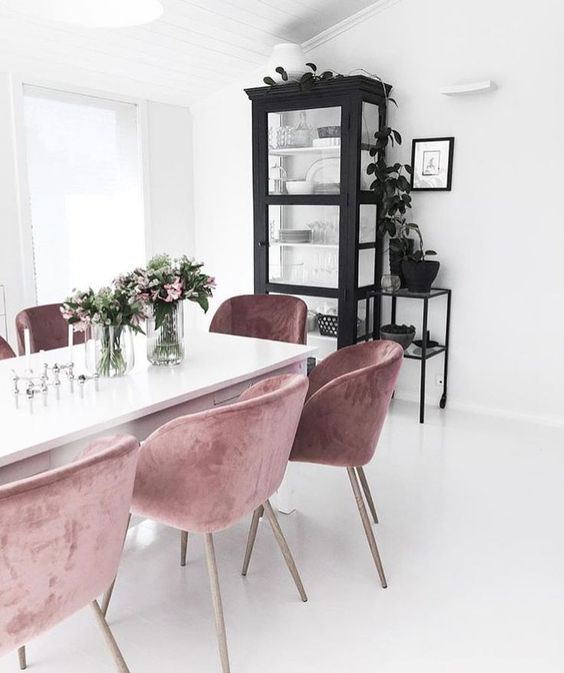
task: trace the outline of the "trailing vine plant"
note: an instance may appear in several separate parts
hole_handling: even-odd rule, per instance
[[[435,255],[436,251],[430,250],[424,251],[422,236],[419,226],[413,222],[408,222],[407,214],[412,209],[411,180],[412,169],[411,165],[398,162],[388,165],[385,158],[385,153],[388,146],[402,145],[402,135],[395,129],[386,125],[374,134],[376,141],[375,146],[370,148],[369,152],[374,161],[367,166],[367,173],[375,177],[369,188],[375,193],[379,202],[378,217],[378,234],[382,237],[388,234],[390,248],[398,257],[411,259],[415,261],[423,261],[426,255]],[[410,236],[412,232],[416,234],[419,244],[419,250],[412,251],[410,247]],[[386,87],[380,78],[376,78],[382,82],[386,99],[386,105],[391,102],[398,107],[397,102],[387,95]]]
[[[277,66],[275,70],[280,76],[282,80],[281,84],[269,76],[265,76],[262,81],[272,88],[285,85],[290,82],[296,82],[302,91],[307,91],[312,89],[316,82],[325,82],[342,78],[344,76],[331,70],[324,71],[318,74],[318,69],[316,64],[309,62],[305,64],[311,71],[304,73],[298,80],[290,79],[285,69],[281,66]]]

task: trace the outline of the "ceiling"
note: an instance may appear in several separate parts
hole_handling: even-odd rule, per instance
[[[164,0],[164,14],[159,20],[144,26],[115,29],[82,28],[31,18],[2,6],[0,1],[0,71],[11,71],[40,80],[113,92],[188,106],[248,72],[251,77],[267,61],[273,45],[280,42],[305,42],[345,20],[378,4],[371,0]]]

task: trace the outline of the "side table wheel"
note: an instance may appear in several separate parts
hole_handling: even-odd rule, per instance
[[[444,409],[446,406],[447,398],[445,394],[443,394],[440,400],[439,405],[441,409]]]

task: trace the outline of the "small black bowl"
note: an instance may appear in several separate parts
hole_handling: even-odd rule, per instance
[[[414,327],[410,332],[398,333],[394,331],[387,331],[391,328],[397,327],[393,325],[385,325],[380,328],[380,338],[393,341],[401,345],[405,352],[414,339],[416,332]]]

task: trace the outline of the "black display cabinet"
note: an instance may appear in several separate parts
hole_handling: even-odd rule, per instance
[[[256,293],[285,293],[302,297],[310,308],[309,342],[319,346],[321,341],[331,350],[371,338],[374,331],[375,302],[380,302],[380,296],[374,294],[382,273],[382,242],[377,236],[377,201],[370,187],[373,178],[365,171],[371,159],[369,151],[376,143],[374,133],[385,124],[386,104],[383,83],[365,76],[349,76],[315,84],[310,91],[302,91],[297,83],[245,90],[252,103],[254,222],[254,284]],[[329,317],[316,319],[316,314]]]

